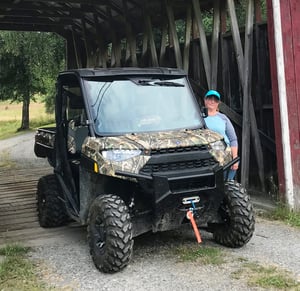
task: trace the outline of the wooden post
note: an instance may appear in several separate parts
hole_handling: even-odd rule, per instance
[[[190,49],[191,37],[192,19],[192,9],[190,5],[187,5],[186,23],[185,34],[184,56],[183,59],[183,68],[188,74],[189,68],[189,61]]]
[[[177,34],[174,16],[173,10],[171,5],[169,1],[167,0],[165,0],[166,9],[169,23],[169,27],[172,40],[173,40],[175,53],[176,64],[177,68],[182,68],[182,58],[180,49],[179,42]]]
[[[228,60],[228,54],[229,56],[228,49],[228,45],[226,40],[224,37],[225,34],[227,29],[226,24],[227,16],[226,5],[223,1],[219,4],[221,4],[221,13],[220,18],[221,16],[221,52],[222,58],[221,56],[222,64],[222,82],[223,86],[224,102],[230,106],[231,106],[230,81],[230,74]]]
[[[164,19],[162,27],[161,40],[160,55],[159,62],[161,66],[164,66],[165,62],[165,58],[167,42],[168,28],[168,23]]]
[[[73,40],[72,34],[68,33],[69,34],[65,36],[66,42],[66,65],[67,69],[74,69],[78,68],[78,65],[76,61],[76,55]]]
[[[157,55],[154,38],[152,28],[151,20],[149,15],[145,13],[144,12],[145,18],[145,25],[147,32],[150,48],[151,56],[152,66],[156,67],[157,65],[158,67],[158,60]]]
[[[203,24],[202,19],[200,7],[199,0],[192,0],[194,10],[195,18],[198,28],[200,39],[200,46],[202,54],[202,57],[204,65],[207,83],[209,87],[211,83],[211,63],[209,53],[206,36],[205,33]]]
[[[83,36],[84,45],[86,53],[86,65],[87,67],[91,67],[92,65],[92,52],[90,46],[90,44],[87,38],[86,24],[84,20],[85,19],[81,19],[81,24]]]
[[[219,0],[215,0],[214,3],[214,21],[212,37],[211,61],[211,82],[209,86],[210,89],[217,89],[217,85],[218,67],[219,47],[220,24],[220,2]]]
[[[253,23],[254,11],[253,0],[248,0],[248,7],[246,25],[245,38],[245,42],[244,73],[243,96],[243,108],[242,145],[243,150],[241,162],[242,166],[241,173],[242,180],[241,182],[244,187],[248,189],[249,179],[249,172],[250,150],[250,118],[249,109],[251,90],[252,63],[253,41]]]
[[[234,1],[232,0],[227,0],[227,3],[231,20],[233,37],[236,54],[240,78],[243,89],[243,124],[242,147],[242,155],[241,164],[242,168],[241,173],[241,182],[244,187],[248,187],[249,179],[249,169],[250,147],[250,122],[251,124],[251,132],[254,142],[254,149],[259,169],[259,177],[262,185],[264,188],[264,168],[262,150],[259,134],[257,128],[256,119],[251,94],[251,88],[252,62],[253,38],[254,0],[248,0],[247,18],[245,40],[245,59],[244,59],[235,10]]]
[[[127,46],[129,46],[129,53],[131,60],[132,66],[137,66],[136,46],[136,41],[135,36],[133,32],[132,27],[129,20],[128,12],[127,1],[125,0],[123,0],[124,14],[124,18],[126,30],[127,40]]]
[[[106,52],[106,51],[104,47],[103,34],[100,28],[100,27],[97,16],[98,15],[94,14],[94,18],[96,33],[96,42],[98,46],[98,50],[97,53],[98,53],[96,65],[97,66],[105,68],[107,67],[106,61],[107,63]]]
[[[148,56],[147,52],[148,54],[148,36],[144,31],[142,41],[142,52],[140,61],[139,66],[144,67],[148,65],[147,56]]]
[[[81,59],[79,55],[79,44],[78,46],[77,41],[75,33],[73,29],[72,30],[72,36],[73,42],[74,52],[76,60],[77,68],[82,68],[82,63]]]

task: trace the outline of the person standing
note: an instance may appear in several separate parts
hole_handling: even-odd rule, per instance
[[[223,136],[225,141],[227,145],[231,147],[232,159],[236,158],[238,155],[238,142],[234,127],[228,117],[224,114],[220,113],[218,107],[220,102],[221,96],[219,92],[214,90],[209,90],[204,97],[204,104],[207,109],[208,115],[205,119],[206,124],[209,129],[219,133]],[[231,168],[228,173],[227,180],[233,180],[235,177],[239,164],[238,162],[231,166]]]

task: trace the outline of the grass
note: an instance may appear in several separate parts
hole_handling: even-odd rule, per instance
[[[193,262],[196,261],[204,265],[212,264],[213,265],[218,265],[224,263],[224,255],[220,249],[211,247],[187,246],[183,246],[174,250],[175,254],[180,262],[184,262],[191,261]]]
[[[249,262],[244,262],[239,270],[231,274],[236,279],[246,278],[249,286],[256,287],[260,287],[269,290],[300,290],[300,284],[295,280],[292,277],[288,272],[284,271],[272,266],[265,267],[257,263]]]
[[[22,104],[18,103],[0,102],[0,139],[5,139],[19,134],[25,132],[18,132],[18,128],[21,126],[21,122]],[[36,129],[37,127],[52,123],[54,122],[54,114],[48,114],[45,112],[45,108],[43,103],[37,103],[31,102],[30,107],[30,129]]]
[[[287,224],[294,227],[300,227],[300,212],[293,211],[291,210],[286,206],[282,204],[278,204],[276,208],[272,211],[271,211],[261,214],[259,214],[265,218],[272,220],[278,220],[282,221]]]
[[[0,290],[30,290],[35,291],[42,290],[46,290],[44,284],[40,282],[35,273],[35,268],[33,264],[26,258],[29,248],[28,248],[16,244],[10,245],[0,249],[0,254],[3,258],[0,263]]]

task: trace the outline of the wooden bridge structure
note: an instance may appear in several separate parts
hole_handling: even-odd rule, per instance
[[[298,52],[300,45],[300,8],[296,0],[122,0],[2,0],[0,4],[0,30],[55,32],[66,40],[67,68],[134,66],[144,67],[151,66],[162,66],[182,68],[188,72],[191,83],[200,103],[206,90],[217,89],[222,95],[221,110],[231,118],[239,136],[241,163],[239,178],[244,186],[267,193],[275,194],[286,200],[291,208],[300,208],[300,129],[299,74],[300,58]]]

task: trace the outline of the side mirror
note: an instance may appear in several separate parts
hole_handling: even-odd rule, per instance
[[[208,109],[205,107],[201,107],[200,110],[203,117],[204,118],[208,116]]]

